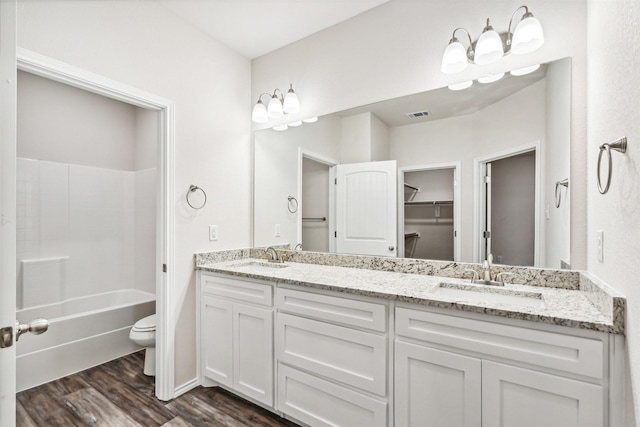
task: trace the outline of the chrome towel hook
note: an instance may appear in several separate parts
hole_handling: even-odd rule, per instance
[[[611,149],[625,154],[627,147],[627,137],[622,137],[609,144],[610,143],[606,143],[600,146],[599,151],[597,167],[597,181],[598,189],[601,194],[607,193],[610,187],[612,175],[612,164]],[[606,184],[603,189],[601,178],[601,164],[602,156],[603,152],[606,152],[608,159],[608,175],[607,179]]]
[[[562,194],[559,190],[561,185],[568,189],[569,185],[569,179],[565,179],[561,181],[557,181],[555,185],[555,207],[558,208],[560,207]]]
[[[198,186],[191,184],[186,195],[186,200],[189,206],[194,209],[199,210],[197,209],[202,209],[206,204],[207,200],[207,196],[204,190]],[[190,199],[190,195],[193,195],[191,194],[197,191],[197,189],[201,191],[204,198],[200,206],[195,206],[191,203]]]
[[[296,213],[298,210],[298,202],[296,198],[292,196],[288,196],[288,205],[287,205],[289,212],[294,213]],[[294,207],[291,206],[293,205]]]

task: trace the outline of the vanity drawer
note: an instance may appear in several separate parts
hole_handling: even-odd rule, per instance
[[[600,340],[512,326],[472,319],[398,307],[396,311],[396,335],[494,356],[599,379],[603,378],[604,343]]]
[[[201,278],[201,293],[209,295],[214,295],[240,301],[266,306],[273,306],[273,286],[252,281],[242,280],[210,274],[202,273]]]
[[[382,427],[387,426],[387,403],[361,394],[279,363],[278,368],[278,410],[299,420],[309,425],[328,427],[351,427],[355,426]]]
[[[341,324],[383,332],[387,331],[387,305],[379,304],[346,298],[295,290],[286,288],[278,288],[276,295],[276,306],[278,310]]]
[[[387,353],[387,337],[282,313],[277,313],[276,322],[276,353],[278,360],[357,388],[383,396],[386,395]]]

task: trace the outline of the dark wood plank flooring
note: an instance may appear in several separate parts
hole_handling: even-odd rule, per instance
[[[198,387],[168,402],[162,402],[154,397],[154,378],[143,375],[143,352],[138,352],[79,373],[21,392],[17,394],[17,426],[32,427],[108,426],[113,427],[160,427],[212,426],[249,427],[259,426],[274,427],[295,427],[296,425],[221,389]]]

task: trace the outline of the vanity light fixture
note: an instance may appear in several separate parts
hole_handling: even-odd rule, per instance
[[[463,90],[473,85],[473,81],[471,80],[463,82],[454,84],[448,86],[449,89],[453,91]]]
[[[534,65],[517,69],[511,70],[510,73],[513,76],[523,76],[531,73],[539,69],[540,68],[540,64],[536,64]]]
[[[490,74],[487,76],[476,79],[479,83],[486,84],[495,82],[501,79],[505,76],[505,73],[498,73],[494,74]]]
[[[272,129],[278,131],[284,131],[288,129],[288,125],[286,124],[281,124],[283,125],[278,125],[273,127]]]
[[[493,63],[509,53],[518,54],[524,54],[532,52],[539,48],[544,42],[544,36],[541,24],[528,9],[525,5],[518,7],[512,15],[506,33],[499,33],[492,27],[489,18],[480,37],[476,42],[472,41],[470,33],[465,28],[456,28],[442,58],[441,71],[446,74],[453,74],[463,71],[471,63],[482,65]],[[456,36],[457,31],[464,31],[469,41],[468,49],[463,44]],[[514,16],[524,8],[524,13],[515,29],[511,33]]]
[[[305,123],[314,123],[318,121],[318,117],[316,115],[315,117],[311,117],[306,119],[301,120]]]
[[[290,83],[290,87],[286,95],[278,88],[274,90],[273,94],[263,93],[259,96],[258,100],[252,111],[252,121],[256,123],[267,123],[270,118],[280,118],[287,114],[294,114],[300,112],[300,105],[299,100]],[[271,98],[266,106],[262,101],[262,97],[265,95]]]
[[[295,127],[301,126],[304,123],[301,121],[296,121],[294,122],[288,123],[288,126]]]

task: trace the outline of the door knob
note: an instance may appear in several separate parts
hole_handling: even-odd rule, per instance
[[[388,247],[389,251],[394,251],[395,249],[395,247],[394,246],[390,246]]]
[[[27,324],[17,324],[16,327],[15,338],[16,342],[18,341],[20,336],[26,332],[30,332],[36,335],[41,334],[47,331],[49,326],[49,320],[42,318],[38,318]]]

